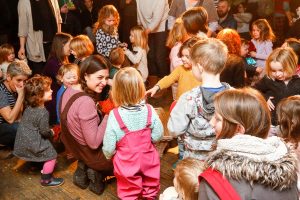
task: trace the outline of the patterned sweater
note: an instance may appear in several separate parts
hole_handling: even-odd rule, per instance
[[[212,151],[212,146],[215,141],[215,132],[209,123],[215,111],[213,103],[213,98],[217,91],[221,91],[229,88],[230,87],[227,83],[222,83],[223,86],[219,88],[209,88],[197,87],[185,93],[180,97],[172,111],[168,122],[168,129],[172,135],[177,136],[183,135],[184,145],[185,147],[184,158],[189,157],[195,158],[200,160],[204,160],[207,156],[210,151]]]
[[[110,112],[108,119],[107,125],[103,141],[103,152],[107,159],[112,158],[115,153],[116,149],[116,145],[118,141],[120,141],[125,134],[120,128],[118,123],[115,117],[113,112]],[[146,126],[148,112],[147,108],[144,104],[140,110],[129,110],[121,107],[117,108],[124,123],[130,131],[134,131],[142,129]],[[151,137],[153,142],[159,141],[163,135],[163,126],[158,115],[151,105],[152,113],[152,123],[150,127],[152,131]]]

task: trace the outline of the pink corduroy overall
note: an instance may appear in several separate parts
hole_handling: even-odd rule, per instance
[[[117,192],[120,199],[125,200],[130,200],[137,199],[141,196],[147,199],[155,199],[160,189],[160,161],[158,153],[151,141],[151,128],[150,130],[152,112],[150,106],[147,104],[148,114],[146,127],[140,130],[130,132],[122,120],[117,108],[113,110],[115,116],[121,129],[126,133],[121,140],[117,142],[116,149],[116,153],[113,158],[114,171],[117,181]]]

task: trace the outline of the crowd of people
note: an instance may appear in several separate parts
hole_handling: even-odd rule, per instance
[[[117,181],[117,194],[120,199],[136,199],[140,198],[168,200],[179,199],[298,199],[300,188],[299,154],[300,129],[300,2],[291,0],[254,0],[250,1],[208,0],[113,0],[109,1],[85,0],[53,0],[49,1],[19,0],[17,9],[19,45],[15,45],[11,32],[0,26],[0,144],[11,148],[13,155],[25,161],[43,163],[40,185],[45,186],[58,186],[64,184],[64,179],[52,176],[56,164],[57,153],[53,143],[62,142],[69,158],[78,160],[77,168],[73,175],[73,183],[80,188],[89,190],[99,195],[105,190],[106,177],[114,175]],[[160,194],[160,158],[154,144],[162,139],[164,132],[162,123],[154,108],[146,102],[147,97],[163,98],[164,90],[172,86],[172,100],[167,128],[178,144],[179,159],[174,165],[174,187],[168,188]]]

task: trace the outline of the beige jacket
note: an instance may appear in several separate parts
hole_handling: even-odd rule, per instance
[[[27,58],[32,61],[35,62],[45,62],[46,60],[44,53],[43,42],[43,35],[42,31],[34,31],[33,29],[33,25],[31,9],[30,0],[19,0],[18,7],[19,25],[19,29],[18,36],[21,37],[25,37],[26,39],[26,48]],[[62,22],[59,6],[57,0],[51,0],[52,5],[55,13],[55,16],[57,24],[57,29],[59,33],[61,31],[60,26]]]

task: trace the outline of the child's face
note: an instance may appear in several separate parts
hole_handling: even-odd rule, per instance
[[[71,49],[70,50],[70,54],[72,54],[76,59],[77,57],[77,55],[75,51]]]
[[[261,30],[255,25],[253,25],[252,30],[252,34],[254,39],[259,39],[260,38],[260,34]]]
[[[277,80],[283,81],[287,78],[287,74],[284,72],[283,67],[281,63],[276,61],[272,61],[270,62],[271,74],[272,78],[276,79]]]
[[[51,101],[52,99],[52,95],[53,91],[51,90],[50,85],[47,90],[45,92],[43,98],[44,102]]]
[[[63,52],[65,56],[69,56],[71,52],[70,47],[70,39],[63,47]]]
[[[129,38],[131,43],[133,44],[135,42],[134,39],[134,35],[132,31],[131,30]]]
[[[71,70],[67,72],[63,75],[62,79],[62,83],[63,81],[64,86],[69,87],[73,85],[78,84],[78,75],[76,71],[75,70]]]
[[[15,59],[15,53],[13,52],[9,54],[7,60],[8,58],[8,62],[13,62]]]
[[[241,55],[242,57],[246,57],[248,53],[248,51],[249,45],[245,44],[242,44],[241,47]]]
[[[186,48],[182,50],[182,55],[181,59],[183,63],[183,65],[185,68],[190,69],[192,66],[190,59],[190,56],[189,49]]]
[[[109,16],[111,17],[106,18],[104,22],[107,26],[114,26],[116,23],[117,22],[116,18],[112,15]]]
[[[214,128],[216,135],[217,136],[219,136],[222,130],[223,120],[222,116],[220,115],[216,112],[215,113],[210,121],[210,125]]]

